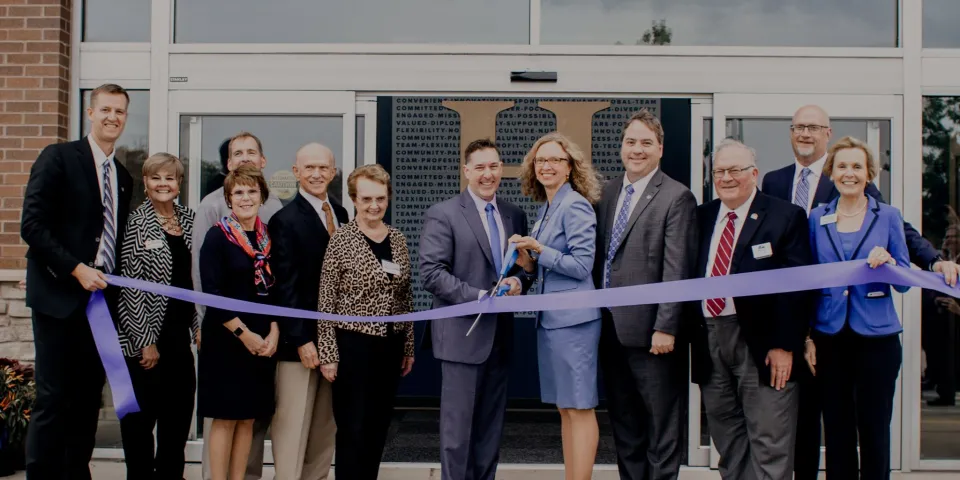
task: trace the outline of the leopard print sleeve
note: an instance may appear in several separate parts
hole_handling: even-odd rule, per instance
[[[412,278],[409,274],[406,281],[397,290],[394,304],[395,308],[394,314],[403,314],[413,312]],[[414,327],[412,322],[403,322],[401,328],[406,334],[404,353],[405,357],[414,357],[415,353]],[[401,251],[407,265],[410,265],[409,258],[409,253],[404,235],[398,232],[398,236],[402,243]]]
[[[339,293],[343,269],[340,263],[344,255],[344,236],[337,232],[331,240],[324,257],[318,303],[318,312],[339,314]],[[339,362],[339,353],[336,339],[335,322],[323,319],[322,313],[318,322],[318,352],[321,365]]]

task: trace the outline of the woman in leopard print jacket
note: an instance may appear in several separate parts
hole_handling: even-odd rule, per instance
[[[414,358],[414,336],[412,322],[389,323],[379,322],[341,322],[321,320],[318,327],[318,348],[322,375],[332,383],[333,411],[337,427],[335,477],[355,480],[376,479],[400,379],[412,370]],[[357,218],[337,231],[331,239],[324,257],[318,311],[341,315],[382,316],[412,312],[411,269],[405,235],[383,222],[391,190],[389,174],[379,165],[369,165],[354,170],[348,178],[348,192],[357,210]]]

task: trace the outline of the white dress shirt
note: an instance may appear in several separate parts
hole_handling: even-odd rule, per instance
[[[103,202],[104,190],[103,186],[104,164],[110,162],[110,178],[113,206],[114,241],[115,247],[119,246],[122,239],[118,238],[119,225],[117,223],[118,195],[119,197],[117,178],[115,158],[116,149],[114,149],[108,157],[91,137],[93,136],[87,136],[93,154],[97,175],[97,183],[100,189],[101,199],[101,206]],[[101,234],[96,261],[96,266],[103,266],[105,261],[105,240]],[[120,265],[116,253],[114,262],[115,268]]]
[[[318,214],[326,230],[330,230],[329,229],[326,223],[326,214],[323,210],[323,205],[326,204],[330,205],[330,209],[335,228],[339,230],[340,226],[334,210],[332,204],[329,203],[329,192],[327,198],[327,199],[322,200],[308,193],[301,187],[299,190],[300,195],[308,201]]]
[[[732,210],[721,202],[720,208],[711,239],[710,249],[708,255],[708,262],[706,266],[706,276],[710,278],[715,261],[715,258],[723,232],[729,220],[727,215]],[[732,249],[735,250],[740,233],[746,221],[754,221],[747,218],[751,205],[754,200],[756,193],[755,189],[749,199],[734,211],[737,217],[735,225],[734,236],[732,243]],[[737,314],[732,298],[726,298],[725,305],[719,316],[725,316]],[[703,315],[708,318],[712,317],[706,306],[706,299],[702,303]],[[729,275],[732,268],[733,254],[731,250],[731,263],[729,266],[727,274]]]
[[[795,160],[795,175],[793,179],[792,187],[791,191],[790,202],[793,203],[796,193],[797,186],[800,180],[803,168],[809,168],[811,172],[807,177],[809,189],[807,205],[804,209],[808,215],[813,206],[814,199],[822,173],[827,155],[823,156],[808,167],[805,167]]]

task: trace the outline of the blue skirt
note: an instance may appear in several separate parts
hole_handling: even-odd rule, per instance
[[[598,348],[602,321],[598,320],[559,329],[545,329],[539,325],[537,329],[537,338],[541,401],[545,403],[555,404],[558,408],[571,409],[594,409],[598,403],[597,371],[598,367]]]

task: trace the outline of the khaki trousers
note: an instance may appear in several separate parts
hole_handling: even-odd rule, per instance
[[[324,480],[328,478],[334,454],[336,426],[333,418],[331,384],[322,377],[318,370],[308,369],[299,362],[279,361],[277,369],[276,381],[277,407],[271,426],[272,450],[275,468],[275,480]]]

